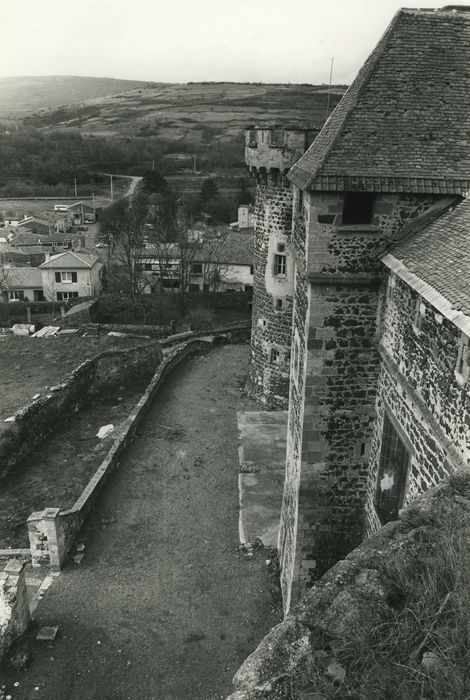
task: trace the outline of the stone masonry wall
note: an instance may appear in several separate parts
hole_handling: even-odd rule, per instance
[[[285,408],[287,404],[289,384],[290,349],[292,328],[293,282],[293,260],[289,248],[291,233],[292,207],[292,193],[289,182],[278,173],[272,171],[268,175],[258,174],[256,200],[256,214],[254,238],[254,283],[250,369],[249,378],[250,392],[261,401],[272,407]],[[274,258],[278,244],[284,245],[287,257],[287,271],[284,277],[274,275]],[[272,348],[279,350],[278,362],[272,362],[271,353]]]
[[[304,414],[305,374],[307,355],[307,334],[309,311],[309,286],[306,271],[306,259],[304,253],[306,232],[304,219],[300,216],[295,216],[293,230],[293,249],[296,270],[292,341],[294,350],[292,355],[286,457],[286,471],[280,523],[278,547],[280,563],[280,580],[285,612],[289,609],[291,600],[297,600],[304,575],[300,569],[300,559],[297,547],[297,535],[299,526],[302,527],[303,515],[298,508],[299,485],[300,481]]]
[[[405,492],[405,505],[460,467],[468,465],[470,456],[470,388],[467,376],[460,376],[456,371],[458,354],[462,338],[461,330],[440,314],[425,300],[418,301],[418,294],[405,282],[390,272],[382,292],[384,305],[380,346],[382,361],[376,405],[376,417],[371,444],[371,453],[366,505],[366,531],[369,535],[380,526],[374,506],[385,411],[391,415],[410,449],[410,463]]]
[[[154,342],[136,348],[107,351],[81,364],[63,383],[49,389],[49,393],[41,396],[16,414],[14,422],[0,427],[0,479],[5,477],[11,471],[43,440],[63,421],[65,416],[71,416],[96,395],[137,379],[149,378],[159,363],[162,355],[160,347]]]
[[[379,256],[385,242],[393,238],[404,224],[427,209],[435,200],[422,196],[377,195],[371,225],[342,226],[343,193],[303,193],[304,225],[307,233],[304,253],[302,236],[294,231],[297,270],[305,269],[309,284],[308,324],[294,318],[294,325],[305,332],[299,350],[306,349],[304,410],[290,406],[297,419],[289,422],[287,468],[281,535],[284,549],[291,548],[290,553],[284,552],[280,565],[288,564],[291,570],[282,572],[284,601],[294,602],[309,585],[362,540],[364,512],[380,359],[376,348],[380,280],[383,273]],[[301,427],[302,449],[300,461],[295,451],[296,440],[294,427],[301,413],[304,417]],[[302,398],[291,393],[291,402],[301,402]],[[296,530],[295,538],[285,536],[292,529]],[[297,271],[296,282],[302,279]]]
[[[0,574],[0,662],[11,647],[21,636],[27,628],[30,622],[30,612],[24,568],[26,564],[12,558]]]

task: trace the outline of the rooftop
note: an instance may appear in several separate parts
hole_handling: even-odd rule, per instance
[[[302,189],[315,190],[352,190],[419,192],[457,194],[470,190],[470,113],[469,104],[470,84],[470,15],[467,11],[402,9],[396,14],[385,33],[310,148],[291,169],[289,176],[293,183]]]
[[[98,257],[85,253],[69,250],[52,256],[39,267],[42,269],[55,269],[62,268],[83,269],[92,268],[94,264],[98,262]]]
[[[470,317],[470,199],[464,199],[420,230],[409,235],[393,245],[383,259],[386,265],[398,272],[400,266],[431,287],[448,301],[453,310]]]

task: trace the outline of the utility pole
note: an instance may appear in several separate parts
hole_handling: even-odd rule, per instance
[[[193,172],[196,173],[197,169],[197,154],[193,153]]]
[[[75,194],[75,198],[78,198],[77,189],[77,180],[78,179],[74,178],[74,186]]]
[[[110,194],[112,200],[113,198],[113,176],[111,173],[110,178]]]
[[[155,162],[156,161],[152,160],[152,171],[155,171]]]
[[[327,120],[329,116],[330,102],[330,97],[332,82],[333,71],[334,57],[332,57],[330,67],[329,84],[327,96],[327,105],[326,114],[326,118]]]
[[[95,196],[93,192],[92,194],[92,204],[94,210],[95,207]]]

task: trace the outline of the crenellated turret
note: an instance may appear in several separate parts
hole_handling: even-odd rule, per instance
[[[252,127],[246,131],[246,163],[257,181],[254,244],[254,283],[251,357],[248,389],[256,398],[272,407],[285,408],[288,402],[294,278],[293,256],[290,247],[292,223],[292,188],[286,176],[290,168],[303,154],[317,133],[315,129],[285,128],[278,125]]]

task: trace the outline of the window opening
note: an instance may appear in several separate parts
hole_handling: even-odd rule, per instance
[[[368,192],[346,192],[344,196],[342,221],[343,225],[351,225],[370,224],[372,220],[373,206],[376,194]]]
[[[280,351],[276,348],[271,348],[270,355],[270,362],[273,364],[278,364],[280,360]]]
[[[385,413],[382,437],[382,445],[380,455],[376,499],[376,510],[382,525],[398,518],[398,514],[404,500],[405,488],[410,456],[406,447],[388,415]]]
[[[286,254],[278,254],[274,256],[274,274],[278,276],[286,276]]]

